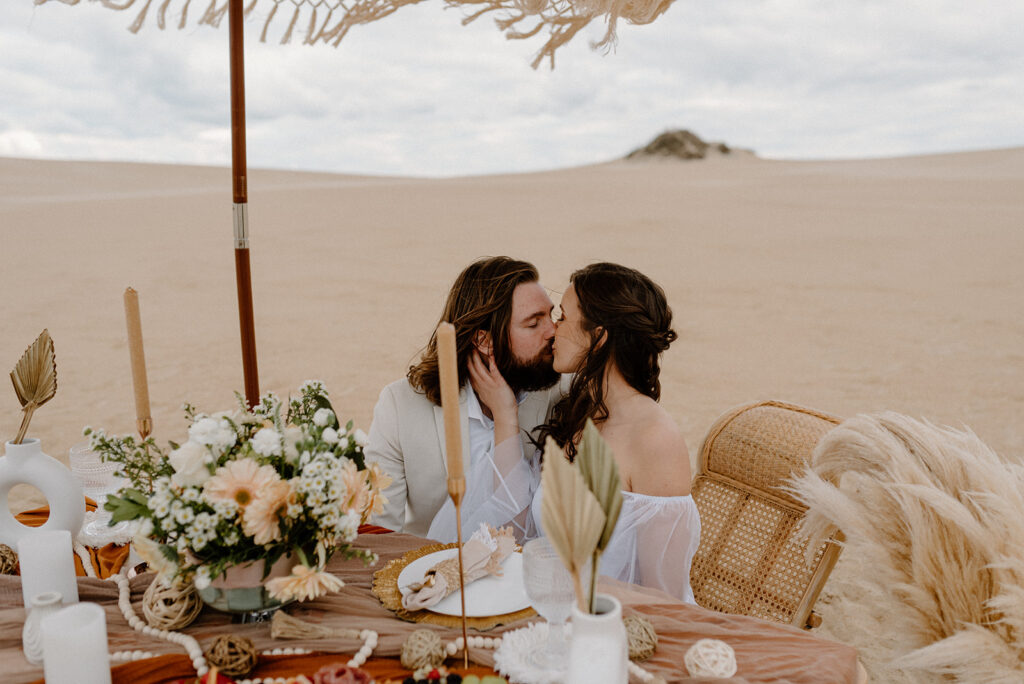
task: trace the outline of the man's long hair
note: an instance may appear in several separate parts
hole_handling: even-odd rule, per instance
[[[495,362],[500,369],[510,360],[509,333],[514,291],[518,285],[539,281],[538,271],[532,264],[503,256],[479,259],[468,266],[456,279],[450,291],[439,322],[450,322],[455,326],[458,376],[460,388],[468,377],[468,360],[475,347],[476,331],[490,332]],[[407,377],[412,387],[437,405],[441,403],[436,331],[431,337],[418,363],[410,367]]]
[[[575,456],[577,443],[588,417],[599,425],[608,418],[608,409],[604,402],[604,380],[608,364],[614,362],[628,384],[639,392],[656,400],[660,398],[660,356],[678,336],[671,327],[672,313],[662,288],[637,270],[611,263],[596,263],[574,272],[570,279],[578,298],[583,328],[590,338],[589,347],[574,375],[568,394],[554,406],[549,423],[540,427],[539,445],[550,435],[572,460]]]

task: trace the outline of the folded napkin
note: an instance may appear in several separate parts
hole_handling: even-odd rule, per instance
[[[488,575],[501,576],[503,562],[515,548],[516,544],[512,527],[506,527],[496,530],[483,522],[479,528],[463,546],[464,583],[467,585],[475,580]],[[426,572],[423,581],[410,586],[411,591],[402,598],[403,607],[408,610],[419,610],[431,607],[436,604],[459,588],[459,562],[456,556],[440,562]]]

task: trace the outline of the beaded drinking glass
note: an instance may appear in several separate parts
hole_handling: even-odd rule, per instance
[[[557,553],[546,538],[542,537],[527,542],[523,548],[523,574],[525,590],[533,608],[547,621],[549,632],[546,647],[532,655],[532,661],[536,666],[546,669],[564,669],[569,646],[564,625],[572,613],[575,597],[572,578]]]

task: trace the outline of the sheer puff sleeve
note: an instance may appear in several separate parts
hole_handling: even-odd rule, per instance
[[[484,523],[496,528],[512,525],[517,542],[521,543],[528,536],[532,536],[529,512],[534,493],[539,483],[540,470],[538,453],[529,458],[524,457],[522,442],[517,434],[503,441],[495,447],[493,457],[482,458],[473,464],[466,475],[467,489],[462,506],[462,525],[464,532],[474,530]],[[457,537],[454,503],[448,498],[433,520],[428,533],[428,538],[444,542],[455,542]]]
[[[695,603],[689,580],[691,563],[699,545],[700,535],[700,520],[698,511],[691,496],[660,497],[623,491],[623,505],[615,531],[601,559],[601,574],[640,585],[659,589],[689,603]]]

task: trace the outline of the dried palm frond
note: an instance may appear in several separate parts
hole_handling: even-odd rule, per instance
[[[578,468],[568,461],[563,452],[549,436],[545,448],[542,481],[543,490],[541,516],[542,528],[573,578],[577,601],[581,611],[586,611],[588,605],[582,583],[582,573],[591,557],[605,527],[605,516],[598,501],[587,486]]]
[[[600,557],[607,546],[615,529],[623,502],[621,482],[612,452],[590,419],[587,419],[575,459],[585,483],[598,501],[605,516],[605,525],[592,556],[592,565],[595,569],[599,567]],[[597,573],[592,571],[588,605],[590,612],[593,612]]]
[[[20,444],[26,434],[32,415],[37,408],[53,398],[57,389],[57,374],[53,341],[49,335],[48,330],[44,329],[32,344],[28,347],[11,372],[10,376],[23,411],[23,419],[13,443]]]
[[[834,525],[846,535],[846,552],[872,571],[862,580],[890,606],[876,629],[891,636],[891,665],[911,672],[963,682],[1024,682],[1024,466],[1000,458],[971,432],[942,428],[890,412],[850,419],[829,433],[816,448],[809,471],[793,481],[793,492],[809,507],[803,530],[818,539]]]

